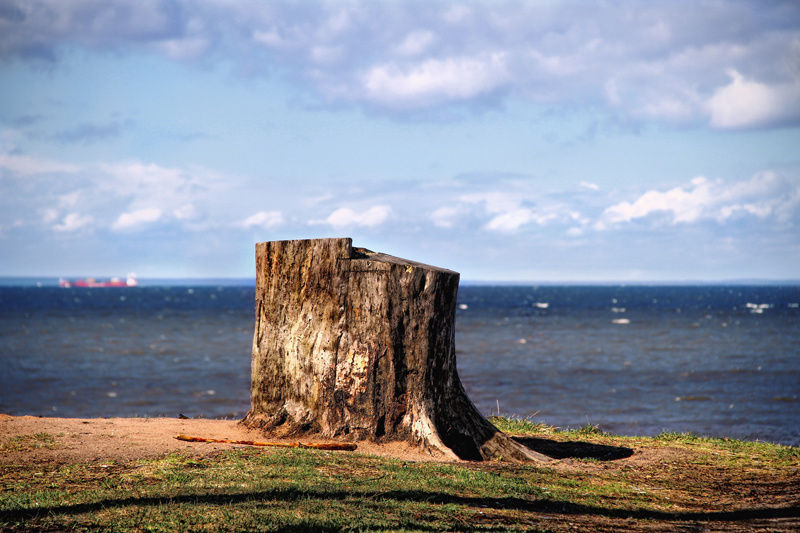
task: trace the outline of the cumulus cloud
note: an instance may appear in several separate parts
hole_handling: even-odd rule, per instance
[[[389,252],[395,245],[428,247],[431,263],[458,268],[485,260],[486,272],[492,272],[490,263],[539,260],[543,253],[550,257],[554,279],[561,275],[558,265],[581,261],[607,247],[612,266],[619,263],[619,254],[634,248],[653,257],[679,256],[687,246],[729,254],[724,260],[733,265],[745,255],[760,256],[762,262],[786,262],[782,272],[790,270],[795,258],[784,255],[798,249],[800,217],[800,180],[796,170],[764,171],[742,179],[703,177],[674,180],[661,187],[646,186],[626,192],[569,180],[560,187],[552,181],[545,187],[535,176],[493,173],[462,175],[439,181],[430,180],[363,183],[351,187],[304,183],[282,190],[266,179],[250,180],[235,187],[236,177],[219,176],[204,169],[162,166],[145,162],[126,161],[65,167],[56,160],[43,164],[32,157],[21,164],[19,159],[4,159],[20,172],[0,165],[0,225],[8,256],[25,253],[29,243],[49,240],[67,244],[71,236],[93,232],[86,245],[96,254],[122,237],[143,247],[190,243],[183,251],[188,257],[204,246],[217,250],[241,239],[241,228],[279,228],[288,235],[323,236],[332,229],[352,229],[354,238],[377,233]],[[153,231],[148,239],[128,239],[141,230],[160,230],[166,227],[170,231]],[[476,259],[474,249],[491,249],[492,253]],[[49,171],[23,174],[37,168]]]
[[[280,211],[260,211],[238,222],[236,225],[245,229],[256,228],[260,228],[269,229],[280,225],[285,222],[283,215]]]
[[[490,218],[484,225],[487,230],[510,233],[518,231],[522,227],[531,223],[542,226],[558,221],[568,221],[573,215],[563,203],[551,200],[545,196],[531,191],[524,185],[512,183],[507,185],[511,192],[491,191],[465,194],[460,197],[461,202],[483,205],[485,214]]]
[[[144,208],[130,212],[122,213],[112,225],[112,229],[117,230],[126,230],[135,229],[150,224],[159,220],[162,216],[162,211],[157,208]]]
[[[612,201],[620,193],[612,191],[605,192],[592,183],[584,183],[581,190],[542,191],[528,180],[498,176],[457,180],[442,194],[455,198],[450,202],[427,210],[427,218],[434,227],[446,229],[457,227],[469,232],[479,229],[509,235],[531,235],[546,231],[550,234],[573,238],[590,236],[595,232],[623,231],[631,224],[644,224],[651,228],[667,229],[712,224],[717,228],[755,222],[788,228],[800,221],[800,181],[792,174],[764,171],[742,180],[712,179],[700,176],[671,187],[641,191],[629,199]]]
[[[87,214],[83,214],[76,211],[63,212],[62,209],[66,208],[70,209],[76,206],[78,196],[76,192],[71,194],[61,195],[58,200],[58,208],[47,208],[40,210],[41,216],[41,222],[47,227],[57,232],[66,233],[74,232],[87,227],[94,222],[94,216]]]
[[[412,30],[395,48],[395,53],[401,56],[417,56],[423,53],[435,42],[436,38],[434,33],[428,30]]]
[[[729,72],[731,79],[729,84],[716,90],[707,103],[711,125],[718,128],[727,129],[749,128],[785,122],[793,123],[800,119],[800,81],[770,85],[747,79],[734,69]]]
[[[457,220],[462,214],[462,209],[455,206],[441,206],[435,210],[430,214],[430,218],[436,227],[445,228],[452,228],[455,224]]]
[[[211,49],[213,40],[213,32],[209,32],[206,22],[202,17],[195,16],[190,18],[185,22],[185,26],[181,32],[167,37],[163,39],[157,40],[152,44],[154,48],[171,59],[180,60],[192,60],[200,57]]]
[[[744,181],[728,183],[722,180],[710,180],[704,177],[693,178],[689,184],[662,191],[656,190],[647,191],[632,202],[623,201],[606,208],[595,225],[596,229],[602,230],[639,219],[660,215],[656,223],[666,222],[671,225],[695,223],[705,219],[722,223],[740,216],[753,216],[760,219],[774,217],[781,222],[789,221],[800,204],[800,184],[772,172],[761,172]]]
[[[92,223],[94,219],[91,215],[83,214],[76,212],[72,212],[65,215],[61,221],[53,226],[53,230],[60,232],[73,232],[83,228]],[[47,215],[45,219],[49,218]]]
[[[533,210],[526,208],[519,208],[497,215],[491,219],[486,226],[487,229],[506,232],[515,231],[521,226],[531,221],[534,217]]]
[[[177,220],[190,220],[195,218],[198,216],[197,209],[191,204],[185,204],[173,209],[172,214]]]
[[[6,2],[0,26],[0,58],[57,61],[61,50],[69,47],[153,52],[178,61],[221,59],[247,74],[283,72],[292,83],[301,84],[325,102],[348,103],[400,113],[454,105],[483,105],[486,98],[507,95],[555,106],[594,105],[628,118],[683,123],[706,121],[715,128],[766,127],[800,123],[798,47],[800,40],[800,6],[797,2],[694,2],[689,17],[683,4],[662,0],[633,5],[626,3],[487,1],[462,5],[445,2],[310,2],[231,3],[215,0],[127,2],[120,0],[85,0],[77,3],[54,0],[19,0]]]
[[[182,39],[169,39],[158,43],[154,46],[169,58],[181,60],[193,59],[198,57],[208,50],[210,44],[208,40],[204,38],[186,38]]]
[[[312,225],[339,228],[378,228],[391,219],[406,227],[424,228],[431,232],[456,229],[467,234],[535,235],[545,231],[554,236],[587,237],[593,230],[602,232],[623,231],[632,224],[664,229],[704,224],[732,227],[738,224],[763,223],[787,229],[800,222],[800,180],[792,173],[764,171],[742,180],[699,177],[667,187],[642,190],[621,199],[619,191],[606,191],[589,182],[559,190],[543,191],[530,176],[505,174],[463,175],[439,182],[415,182],[362,184],[358,203],[349,203],[353,191],[324,192],[310,188],[298,196],[296,191],[275,191],[265,182],[235,185],[236,177],[218,175],[205,169],[168,167],[136,161],[70,166],[56,161],[0,156],[0,171],[6,195],[0,197],[0,224],[7,229],[17,219],[30,228],[44,228],[63,233],[103,226],[122,232],[167,225],[176,230],[193,232],[216,228],[270,228],[290,226],[298,220],[310,220]],[[260,209],[256,197],[274,196],[276,205],[287,206],[282,210]],[[284,216],[288,208],[294,215],[290,221]]]
[[[423,107],[442,102],[462,101],[489,93],[505,84],[509,78],[504,53],[495,53],[476,57],[458,57],[426,60],[418,64],[405,68],[392,64],[382,64],[374,66],[364,75],[363,82],[366,97],[371,101],[394,107],[398,106]]]
[[[233,227],[242,216],[241,210],[253,204],[252,188],[244,185],[240,176],[223,175],[201,167],[170,167],[139,161],[124,161],[105,163],[69,164],[33,156],[14,156],[0,153],[0,177],[5,195],[0,194],[0,215],[7,211],[9,216],[0,216],[0,222],[5,226],[13,211],[31,226],[44,227],[66,232],[89,227],[91,222],[97,227],[110,228],[115,231],[134,231],[145,227],[169,224],[173,227],[193,232],[219,227]],[[250,224],[273,225],[278,219],[273,211],[251,218]]]
[[[661,212],[671,213],[671,220],[673,224],[695,221],[704,213],[704,209],[714,201],[710,184],[705,177],[697,177],[691,181],[691,188],[677,187],[664,192],[654,190],[648,191],[633,202],[622,202],[611,206],[604,211],[603,216],[604,222],[612,224],[623,222],[629,222],[634,219],[646,217],[652,213]]]
[[[339,208],[334,211],[326,218],[324,222],[332,226],[337,227],[360,226],[367,227],[374,227],[384,223],[388,218],[391,212],[391,208],[386,205],[376,205],[362,212],[358,212],[346,207]]]
[[[492,214],[500,214],[518,209],[525,195],[520,193],[521,191],[517,190],[510,192],[491,191],[485,191],[462,194],[459,198],[460,201],[474,204],[478,203],[484,205],[487,213]]]
[[[160,212],[160,216],[155,219],[164,221],[172,219],[185,222],[193,222],[198,230],[203,225],[195,225],[210,211],[215,210],[219,197],[234,181],[233,177],[227,177],[202,168],[187,168],[167,167],[151,163],[131,161],[127,162],[107,163],[95,165],[87,170],[96,176],[96,191],[108,198],[126,199],[124,210],[127,213],[139,212],[153,216],[155,208]],[[126,222],[117,220],[116,224],[121,224],[125,227]]]

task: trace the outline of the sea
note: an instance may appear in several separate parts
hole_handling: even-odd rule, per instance
[[[484,415],[515,416],[564,428],[593,425],[604,431],[626,435],[654,435],[664,432],[683,432],[800,445],[800,285],[507,285],[461,284],[456,313],[456,352],[459,375],[469,396]],[[143,280],[137,288],[58,288],[56,280],[0,279],[0,414],[63,417],[138,417],[177,416],[236,419],[244,416],[249,406],[250,356],[254,323],[254,285],[246,280]]]

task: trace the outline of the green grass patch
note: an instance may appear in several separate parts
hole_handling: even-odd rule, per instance
[[[608,435],[598,425],[592,424],[588,424],[575,428],[562,428],[532,421],[524,418],[499,416],[494,416],[489,418],[490,422],[502,431],[514,435],[527,435],[573,437],[597,436]]]
[[[7,438],[0,442],[0,453],[27,451],[43,448],[50,449],[55,449],[58,447],[54,436],[48,433],[43,432],[29,435],[20,435]]]
[[[765,463],[775,466],[788,467],[795,465],[800,461],[800,447],[786,446],[767,442],[751,441],[725,438],[705,437],[690,433],[663,432],[655,437],[654,441],[689,447],[706,454],[715,454],[720,457],[718,461],[733,464],[745,465],[749,464],[754,465]]]

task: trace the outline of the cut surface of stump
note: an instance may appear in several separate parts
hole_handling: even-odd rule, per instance
[[[455,312],[459,273],[355,247],[349,238],[324,239],[263,242],[256,245],[256,269],[255,328],[252,350],[251,407],[242,424],[279,435],[316,435],[347,440],[405,441],[442,453],[447,457],[474,460],[497,458],[513,461],[550,459],[517,443],[491,425],[469,400],[457,375],[454,338]]]

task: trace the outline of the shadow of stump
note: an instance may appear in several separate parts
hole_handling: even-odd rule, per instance
[[[595,444],[577,441],[559,441],[548,439],[532,437],[511,437],[517,442],[537,452],[555,459],[569,458],[584,459],[593,459],[601,461],[608,461],[622,459],[632,456],[633,452],[632,448]]]

